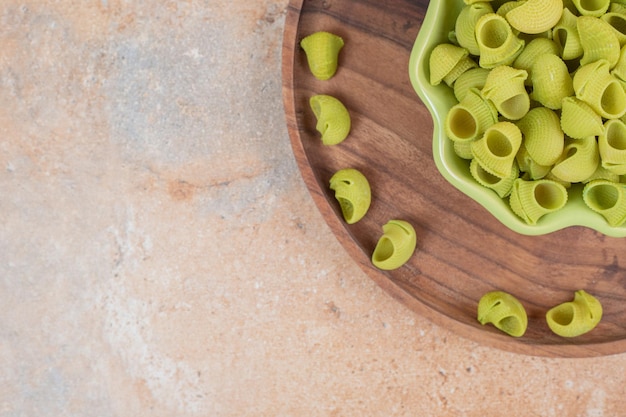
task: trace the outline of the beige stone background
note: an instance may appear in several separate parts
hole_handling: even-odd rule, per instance
[[[284,120],[281,94],[280,51],[287,0],[58,0],[54,1],[2,0],[0,10],[0,417],[53,416],[576,416],[626,416],[626,354],[590,359],[563,360],[524,356],[491,349],[462,338],[409,311],[377,287],[350,259],[320,216],[300,176],[292,154]]]

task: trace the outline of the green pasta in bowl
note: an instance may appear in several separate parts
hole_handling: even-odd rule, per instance
[[[542,235],[573,226],[583,226],[613,237],[626,237],[626,216],[612,214],[626,212],[626,199],[620,197],[626,184],[626,75],[626,32],[613,16],[616,11],[611,8],[602,13],[588,11],[575,3],[558,0],[529,0],[525,2],[442,0],[431,0],[410,56],[409,73],[414,89],[433,117],[433,155],[437,168],[447,181],[481,205],[492,215],[511,230],[526,235]],[[603,185],[592,190],[590,183]],[[609,192],[607,196],[591,190]],[[539,23],[525,26],[525,21]],[[580,33],[578,39],[570,35]]]

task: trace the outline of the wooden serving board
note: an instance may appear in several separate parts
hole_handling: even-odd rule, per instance
[[[347,251],[369,276],[393,297],[411,309],[458,334],[488,346],[524,354],[557,357],[587,357],[626,352],[626,239],[610,238],[586,228],[574,227],[543,236],[522,236],[504,226],[479,205],[449,184],[438,172],[432,157],[432,118],[412,88],[408,70],[409,57],[428,5],[427,0],[310,0],[292,0],[288,8],[283,45],[283,94],[287,123],[294,154],[306,184],[330,228]],[[604,318],[594,330],[578,338],[562,338],[552,333],[545,322],[545,311],[556,305],[573,299],[574,291],[582,289],[599,298],[604,308]],[[522,338],[509,337],[491,326],[481,326],[476,319],[477,302],[484,293],[494,290],[508,291],[522,302],[529,316],[528,330]],[[405,266],[390,272],[379,271],[370,263],[371,254],[382,232],[381,226],[391,219],[404,219],[415,227],[418,237],[417,251]],[[373,196],[372,204],[365,218],[354,225],[346,225],[328,182],[335,171],[349,167],[359,169],[369,179]],[[352,132],[345,141],[335,146],[322,146],[308,101],[313,94],[330,94],[341,100],[352,114]],[[336,75],[328,81],[319,81],[312,76],[299,42],[305,35],[324,29],[340,36],[345,40]]]

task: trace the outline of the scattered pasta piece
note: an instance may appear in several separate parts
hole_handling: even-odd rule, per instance
[[[411,224],[402,220],[391,220],[383,226],[383,235],[378,241],[372,255],[372,263],[378,268],[384,270],[391,270],[399,268],[407,262],[415,251],[416,243],[416,232]]]
[[[359,171],[352,168],[340,170],[333,175],[330,180],[330,188],[335,191],[335,197],[340,204],[341,210],[345,221],[349,224],[356,223],[364,217],[370,206],[371,200],[371,191],[369,183],[364,175]]]
[[[527,328],[528,321],[526,312],[522,304],[516,298],[509,294],[501,291],[492,291],[483,295],[479,301],[477,311],[477,319],[483,325],[489,323],[493,324],[496,328],[513,337],[522,337]]]
[[[564,303],[550,309],[546,314],[546,321],[551,330],[556,334],[563,337],[575,337],[586,333],[595,328],[602,318],[602,305],[596,298],[583,290],[575,291],[575,296],[573,301]]]
[[[338,56],[340,51],[344,45],[343,39],[336,35],[328,32],[320,31],[307,36],[301,40],[300,45],[305,51],[310,71],[314,76],[320,80],[327,80],[335,75],[338,65]]]
[[[348,111],[341,101],[329,95],[316,95],[310,98],[310,106],[317,120],[316,126],[316,130],[321,133],[321,140],[324,145],[335,145],[340,143],[348,136],[351,126],[351,119]]]

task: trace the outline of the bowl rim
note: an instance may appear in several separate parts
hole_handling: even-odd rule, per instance
[[[465,4],[463,0],[431,0],[410,54],[409,65],[409,74],[411,83],[415,91],[430,113],[433,120],[433,135],[432,139],[433,155],[436,167],[443,177],[457,189],[478,203],[506,227],[518,233],[526,235],[542,235],[554,232],[565,228],[577,226],[586,227],[611,237],[626,237],[626,225],[618,227],[610,226],[600,214],[594,212],[585,205],[582,199],[582,184],[573,184],[568,191],[568,201],[565,207],[554,213],[547,214],[538,221],[536,225],[529,225],[512,212],[507,202],[492,191],[478,184],[471,176],[468,168],[466,172],[460,172],[458,165],[469,165],[469,161],[463,161],[453,153],[451,142],[446,136],[443,127],[446,113],[450,106],[446,106],[438,97],[442,97],[450,103],[451,98],[456,101],[450,88],[445,85],[432,86],[429,81],[428,57],[436,44],[448,41],[448,34],[452,29],[450,23]]]

